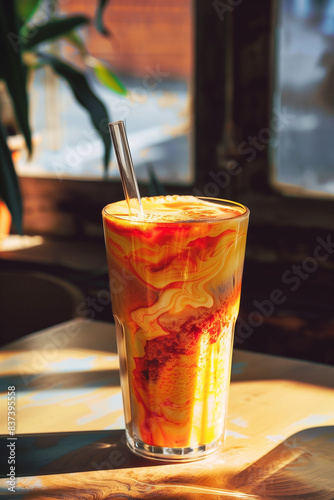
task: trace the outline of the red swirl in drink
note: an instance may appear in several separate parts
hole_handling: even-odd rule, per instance
[[[249,211],[241,205],[221,200],[201,199],[190,196],[167,196],[142,199],[144,218],[129,217],[125,201],[110,204],[103,210],[103,215],[113,312],[116,323],[122,387],[128,442],[133,450],[146,456],[176,458],[196,458],[212,450],[224,434],[227,406],[234,325],[238,314]]]

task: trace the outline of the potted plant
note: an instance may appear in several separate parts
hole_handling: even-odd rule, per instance
[[[98,0],[96,15],[94,20],[82,15],[60,16],[56,14],[53,1],[48,2],[48,13],[41,16],[37,14],[46,4],[40,0],[15,0],[8,2],[0,0],[0,48],[3,62],[0,68],[0,79],[3,83],[11,100],[17,126],[23,136],[30,156],[32,152],[31,131],[28,116],[28,102],[27,81],[28,73],[42,66],[50,66],[57,75],[68,83],[76,100],[87,112],[104,145],[104,167],[107,172],[111,148],[110,136],[105,127],[101,128],[100,124],[110,120],[105,106],[91,89],[86,73],[67,61],[55,55],[45,47],[45,42],[57,43],[61,40],[75,46],[78,50],[84,67],[92,71],[98,80],[115,92],[125,95],[126,90],[108,64],[90,55],[77,31],[80,27],[94,23],[96,29],[105,36],[110,35],[103,23],[103,11],[107,3],[106,0]],[[22,234],[22,202],[19,185],[12,158],[7,142],[8,131],[2,122],[0,114],[0,198],[11,213],[16,230]]]

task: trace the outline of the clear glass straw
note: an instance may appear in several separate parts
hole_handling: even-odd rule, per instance
[[[125,128],[123,121],[117,121],[115,122],[109,123],[109,128],[115,151],[121,178],[125,198],[128,204],[129,214],[143,218],[144,215],[140,195],[136,178],[130,149]]]

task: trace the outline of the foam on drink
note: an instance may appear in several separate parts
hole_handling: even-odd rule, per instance
[[[144,213],[142,217],[129,216],[128,206],[125,200],[120,201],[112,204],[112,215],[134,222],[135,221],[142,223],[145,222],[151,222],[155,223],[160,222],[193,222],[199,220],[225,219],[243,214],[245,210],[243,206],[222,206],[213,202],[191,196],[185,196],[175,195],[171,196],[159,196],[141,199]]]

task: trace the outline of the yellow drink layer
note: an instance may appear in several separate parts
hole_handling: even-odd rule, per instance
[[[222,436],[225,422],[230,374],[230,363],[234,326],[238,313],[248,218],[247,210],[242,206],[217,203],[189,196],[168,196],[142,199],[145,218],[129,217],[126,201],[111,204],[105,209],[104,220],[113,312],[118,330],[118,346],[120,353],[122,386],[127,427],[130,434],[151,446],[181,448],[209,444]]]

